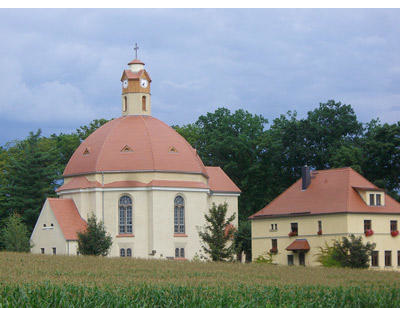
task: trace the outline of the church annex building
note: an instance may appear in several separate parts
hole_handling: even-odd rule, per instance
[[[64,171],[64,184],[57,190],[58,198],[48,198],[45,202],[32,234],[33,253],[77,255],[77,232],[85,229],[88,216],[93,213],[102,221],[114,241],[109,256],[124,256],[144,258],[173,258],[179,260],[192,259],[201,248],[201,243],[198,232],[205,223],[204,216],[212,205],[227,202],[229,216],[236,212],[235,226],[237,226],[239,189],[220,167],[206,167],[196,152],[187,141],[168,125],[151,116],[151,79],[142,62],[136,58],[128,64],[130,68],[123,71],[122,78],[122,116],[109,122],[98,129],[81,144],[71,158]]]

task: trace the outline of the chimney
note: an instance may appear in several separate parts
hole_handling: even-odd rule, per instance
[[[310,167],[309,167],[306,165],[302,167],[302,190],[306,190],[310,184],[311,182],[311,174]]]

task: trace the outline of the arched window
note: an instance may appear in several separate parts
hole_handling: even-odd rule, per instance
[[[122,248],[120,250],[120,257],[125,257],[125,250],[126,249]]]
[[[124,195],[126,196],[122,196],[119,200],[119,233],[122,234],[132,234],[132,199],[128,196]]]
[[[142,110],[145,111],[146,111],[146,96],[142,96]]]
[[[123,109],[124,113],[127,109],[127,96],[124,96]]]
[[[131,248],[127,248],[126,251],[126,255],[127,257],[131,257],[132,255]]]
[[[185,217],[184,200],[181,196],[177,196],[174,201],[174,233],[176,233],[180,234],[185,233]]]

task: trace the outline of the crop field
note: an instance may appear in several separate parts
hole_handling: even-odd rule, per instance
[[[261,264],[219,263],[204,263],[173,261],[145,260],[121,258],[76,257],[21,254],[0,252],[0,307],[7,307],[400,307],[400,272],[357,270],[333,268],[290,267]]]

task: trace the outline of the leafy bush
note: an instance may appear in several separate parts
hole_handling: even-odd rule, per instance
[[[256,263],[260,263],[273,264],[273,258],[274,254],[270,252],[266,252],[265,254],[262,254],[258,256],[255,260]]]
[[[22,221],[21,215],[14,213],[8,217],[5,221],[5,225],[0,235],[0,241],[4,249],[8,251],[17,252],[29,252],[31,248],[29,234],[28,230],[26,226]]]
[[[98,255],[106,256],[108,253],[112,244],[112,239],[110,235],[106,233],[103,221],[98,223],[96,217],[93,213],[88,219],[88,224],[86,230],[83,232],[78,232],[78,250],[80,254],[87,255],[91,255],[100,256]]]

